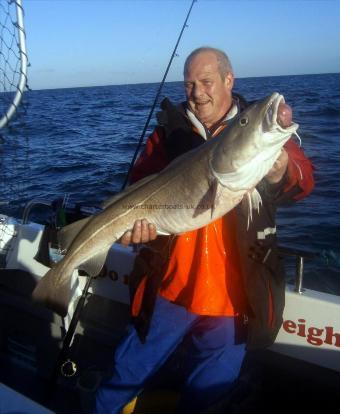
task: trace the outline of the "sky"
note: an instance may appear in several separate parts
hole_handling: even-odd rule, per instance
[[[31,65],[28,74],[28,83],[31,89],[44,89],[70,87],[155,82],[161,81],[191,4],[191,0],[23,0],[28,56]],[[230,56],[236,77],[243,77],[340,72],[340,0],[198,0],[194,5],[169,73],[166,81],[178,81],[182,79],[182,70],[186,56],[197,47],[209,45],[222,49]]]

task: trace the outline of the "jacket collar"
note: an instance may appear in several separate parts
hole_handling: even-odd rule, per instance
[[[195,115],[187,105],[185,111],[188,118],[193,126],[202,137],[206,140],[214,136],[214,133],[218,130],[220,126],[225,126],[229,120],[233,119],[239,112],[239,106],[237,100],[233,99],[233,103],[231,107],[224,117],[209,129],[205,127],[205,126]]]

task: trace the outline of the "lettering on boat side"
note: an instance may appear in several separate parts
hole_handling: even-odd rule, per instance
[[[295,334],[301,337],[306,338],[306,341],[312,345],[317,346],[321,346],[325,344],[331,345],[336,347],[340,347],[340,333],[334,332],[334,328],[332,326],[328,326],[321,328],[310,326],[311,327],[306,326],[306,319],[298,319],[298,323],[291,320],[284,320],[282,328],[283,326],[284,331],[290,334]]]

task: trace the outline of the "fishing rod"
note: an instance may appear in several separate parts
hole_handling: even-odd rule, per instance
[[[126,186],[128,184],[132,169],[136,160],[139,151],[142,144],[148,127],[159,98],[160,94],[165,82],[166,78],[174,57],[176,54],[177,48],[178,46],[185,28],[187,27],[187,22],[191,13],[194,3],[198,0],[192,0],[192,2],[181,30],[175,46],[168,64],[166,69],[162,80],[160,84],[152,106],[147,119],[136,149],[129,167],[129,169],[122,187],[121,190],[123,190]]]
[[[57,381],[58,377],[61,373],[65,377],[71,377],[75,375],[78,369],[75,361],[66,358],[68,354],[72,342],[81,313],[85,305],[89,289],[94,278],[93,276],[88,276],[87,281],[72,317],[69,327],[63,340],[63,344],[56,361],[50,377],[48,391],[46,395],[48,399]],[[124,183],[122,189],[126,187],[135,161],[149,124],[162,89],[173,59],[185,28],[192,9],[194,4],[198,0],[192,0],[192,2],[183,25],[162,80],[155,98],[145,125],[132,160]]]

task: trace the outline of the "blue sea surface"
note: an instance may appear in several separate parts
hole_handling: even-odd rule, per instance
[[[68,197],[68,202],[74,204],[96,205],[121,188],[132,157],[157,91],[158,83],[114,86],[28,91],[17,116],[0,135],[0,212],[21,218],[25,204],[33,199],[54,200],[59,197]],[[313,287],[322,279],[327,291],[340,293],[340,81],[340,74],[323,74],[319,75],[281,76],[237,79],[235,89],[249,100],[261,98],[275,91],[281,92],[294,111],[294,119],[300,126],[299,131],[303,148],[315,166],[316,188],[309,197],[289,208],[281,208],[278,213],[278,229],[280,244],[319,253],[317,257],[306,264],[307,269],[305,279],[308,286]],[[165,83],[162,94],[175,102],[184,101],[184,90],[181,82]],[[156,123],[154,115],[149,128],[150,133]]]

